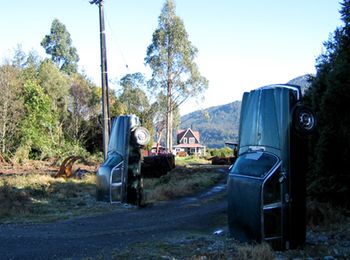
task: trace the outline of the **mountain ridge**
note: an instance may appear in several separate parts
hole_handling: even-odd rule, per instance
[[[241,108],[241,100],[237,100],[226,104],[215,106],[191,112],[181,117],[180,129],[185,129],[190,128],[199,132],[201,137],[200,142],[210,148],[219,148],[224,146],[226,142],[238,142],[240,112]],[[302,92],[305,93],[305,90],[311,86],[310,79],[311,74],[307,74],[294,78],[286,83],[289,84],[293,84],[301,86]]]

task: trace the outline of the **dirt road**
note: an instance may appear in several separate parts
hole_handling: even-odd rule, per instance
[[[226,214],[225,185],[221,184],[209,192],[195,196],[168,202],[164,202],[143,208],[125,208],[115,212],[93,217],[82,217],[69,220],[45,224],[13,224],[0,226],[0,259],[60,259],[64,258],[77,259],[88,257],[92,259],[100,258],[107,259],[112,258],[112,252],[126,249],[129,245],[139,242],[161,241],[180,234],[187,234],[191,232],[197,232],[211,234],[218,228],[222,228],[225,224]]]

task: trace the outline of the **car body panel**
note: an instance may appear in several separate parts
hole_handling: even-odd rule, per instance
[[[112,197],[111,186],[120,186],[118,189],[120,193],[115,196],[121,201],[119,202],[128,202],[128,188],[129,184],[128,178],[132,175],[136,175],[140,173],[140,147],[134,142],[132,133],[136,128],[140,126],[140,120],[134,115],[125,115],[117,117],[113,121],[112,128],[109,141],[107,158],[99,168],[96,175],[97,199],[99,200],[112,202]],[[129,162],[131,157],[133,161],[132,163]]]
[[[231,236],[245,242],[252,241],[270,241],[274,247],[279,249],[294,248],[305,243],[305,196],[305,144],[292,130],[293,112],[295,106],[301,102],[301,92],[299,86],[284,84],[276,84],[263,87],[244,93],[242,101],[239,138],[238,158],[230,171],[228,182],[228,221]],[[276,158],[275,165],[270,164],[267,159],[269,156]],[[266,157],[265,162],[260,159]]]

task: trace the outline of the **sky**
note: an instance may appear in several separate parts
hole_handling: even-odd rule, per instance
[[[209,80],[209,88],[204,94],[205,100],[190,99],[180,107],[181,115],[197,110],[241,100],[243,93],[268,84],[283,83],[302,75],[315,72],[315,59],[322,53],[323,43],[336,28],[342,24],[339,13],[340,3],[336,0],[186,0],[175,0],[177,15],[182,18],[191,43],[199,50],[195,61],[202,75]],[[11,59],[18,44],[27,53],[33,49],[43,58],[47,56],[40,44],[45,35],[49,34],[52,21],[57,18],[65,25],[72,38],[72,45],[76,47],[80,58],[79,67],[96,85],[101,85],[100,66],[100,47],[98,6],[89,4],[89,0],[15,0],[7,1],[1,0],[0,15],[0,59],[1,63]],[[109,86],[117,90],[116,82],[128,73],[142,72],[149,78],[152,72],[144,63],[147,47],[151,44],[152,34],[157,28],[159,15],[165,0],[104,0]]]

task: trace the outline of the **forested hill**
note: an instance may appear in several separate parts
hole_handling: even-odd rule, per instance
[[[241,101],[236,101],[231,103],[219,106],[211,107],[206,109],[193,112],[181,117],[181,123],[180,128],[183,129],[192,128],[192,129],[200,132],[201,138],[201,143],[211,148],[221,147],[225,145],[225,142],[233,141],[237,141],[238,139],[239,120],[240,114]]]
[[[224,146],[226,142],[238,140],[239,122],[241,103],[241,101],[236,101],[231,103],[192,112],[181,117],[181,121],[180,128],[183,129],[192,128],[192,129],[200,132],[201,138],[201,143],[211,148],[215,148]],[[288,84],[293,84],[301,86],[303,94],[310,85],[309,79],[310,75],[304,75],[295,78],[289,81]]]

